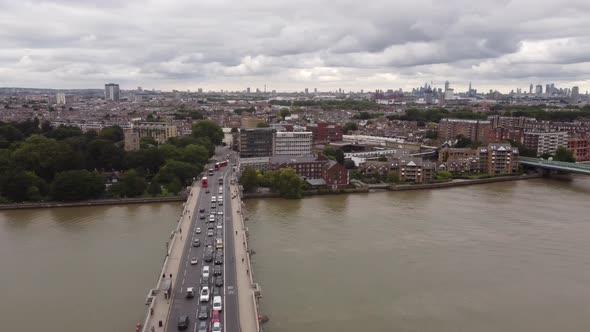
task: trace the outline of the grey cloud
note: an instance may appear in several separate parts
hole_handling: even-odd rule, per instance
[[[431,81],[478,81],[498,87],[520,80],[544,79],[562,82],[579,82],[590,74],[590,41],[586,35],[590,28],[590,3],[584,0],[555,2],[492,0],[477,1],[451,0],[443,2],[426,0],[406,1],[376,0],[368,2],[321,0],[284,1],[238,0],[198,1],[178,0],[145,2],[141,1],[113,1],[65,0],[45,1],[0,2],[0,84],[13,86],[37,84],[56,87],[101,86],[105,80],[115,80],[127,84],[166,88],[163,83],[190,88],[197,84],[205,88],[237,88],[266,84],[288,89],[310,86],[329,87],[384,88],[409,87]]]

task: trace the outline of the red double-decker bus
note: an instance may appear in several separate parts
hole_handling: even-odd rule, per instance
[[[202,188],[207,188],[208,186],[208,179],[207,177],[203,177],[201,180],[201,184]]]
[[[225,161],[221,161],[219,164],[220,167],[224,167],[228,165],[228,161],[226,159]]]

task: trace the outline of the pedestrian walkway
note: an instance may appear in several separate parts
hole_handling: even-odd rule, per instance
[[[192,187],[189,195],[176,228],[171,236],[170,240],[165,244],[168,250],[161,273],[160,273],[156,288],[149,293],[148,298],[148,302],[151,295],[152,300],[149,306],[147,316],[143,324],[142,332],[161,332],[166,331],[169,312],[172,301],[174,283],[179,269],[184,246],[191,233],[190,229],[191,219],[197,204],[200,191],[200,187],[195,183]],[[165,287],[170,287],[170,296],[166,295]]]
[[[239,313],[241,332],[259,332],[257,301],[255,295],[255,285],[252,279],[250,256],[247,252],[248,245],[245,226],[243,222],[242,209],[242,202],[238,192],[238,185],[232,182],[231,188],[232,198],[232,215],[233,229],[238,233],[234,233],[235,239],[236,275]]]

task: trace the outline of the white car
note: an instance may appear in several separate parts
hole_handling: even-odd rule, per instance
[[[197,227],[195,231],[196,234],[201,234],[201,228],[199,227]]]
[[[205,278],[209,277],[210,275],[210,267],[208,265],[204,265],[206,266],[203,266],[202,273],[202,277]]]
[[[210,291],[208,286],[205,286],[201,289],[200,294],[200,302],[208,302],[210,297]]]
[[[223,217],[223,211],[220,211],[217,213],[219,217]]]
[[[217,296],[213,297],[213,310],[216,311],[221,311],[222,309],[222,300],[221,296]]]
[[[197,257],[193,257],[191,260],[191,265],[195,265],[198,264],[198,259]]]
[[[210,331],[215,332],[222,332],[221,325],[221,323],[219,322],[215,322],[214,324],[213,322],[212,330]]]
[[[222,230],[222,224],[217,224],[216,228],[219,230]]]

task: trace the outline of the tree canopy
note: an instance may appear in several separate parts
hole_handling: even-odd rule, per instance
[[[199,138],[200,137],[205,137],[209,139],[214,145],[220,145],[223,139],[224,134],[220,126],[214,122],[210,120],[199,120],[193,125],[192,132],[193,137]]]

